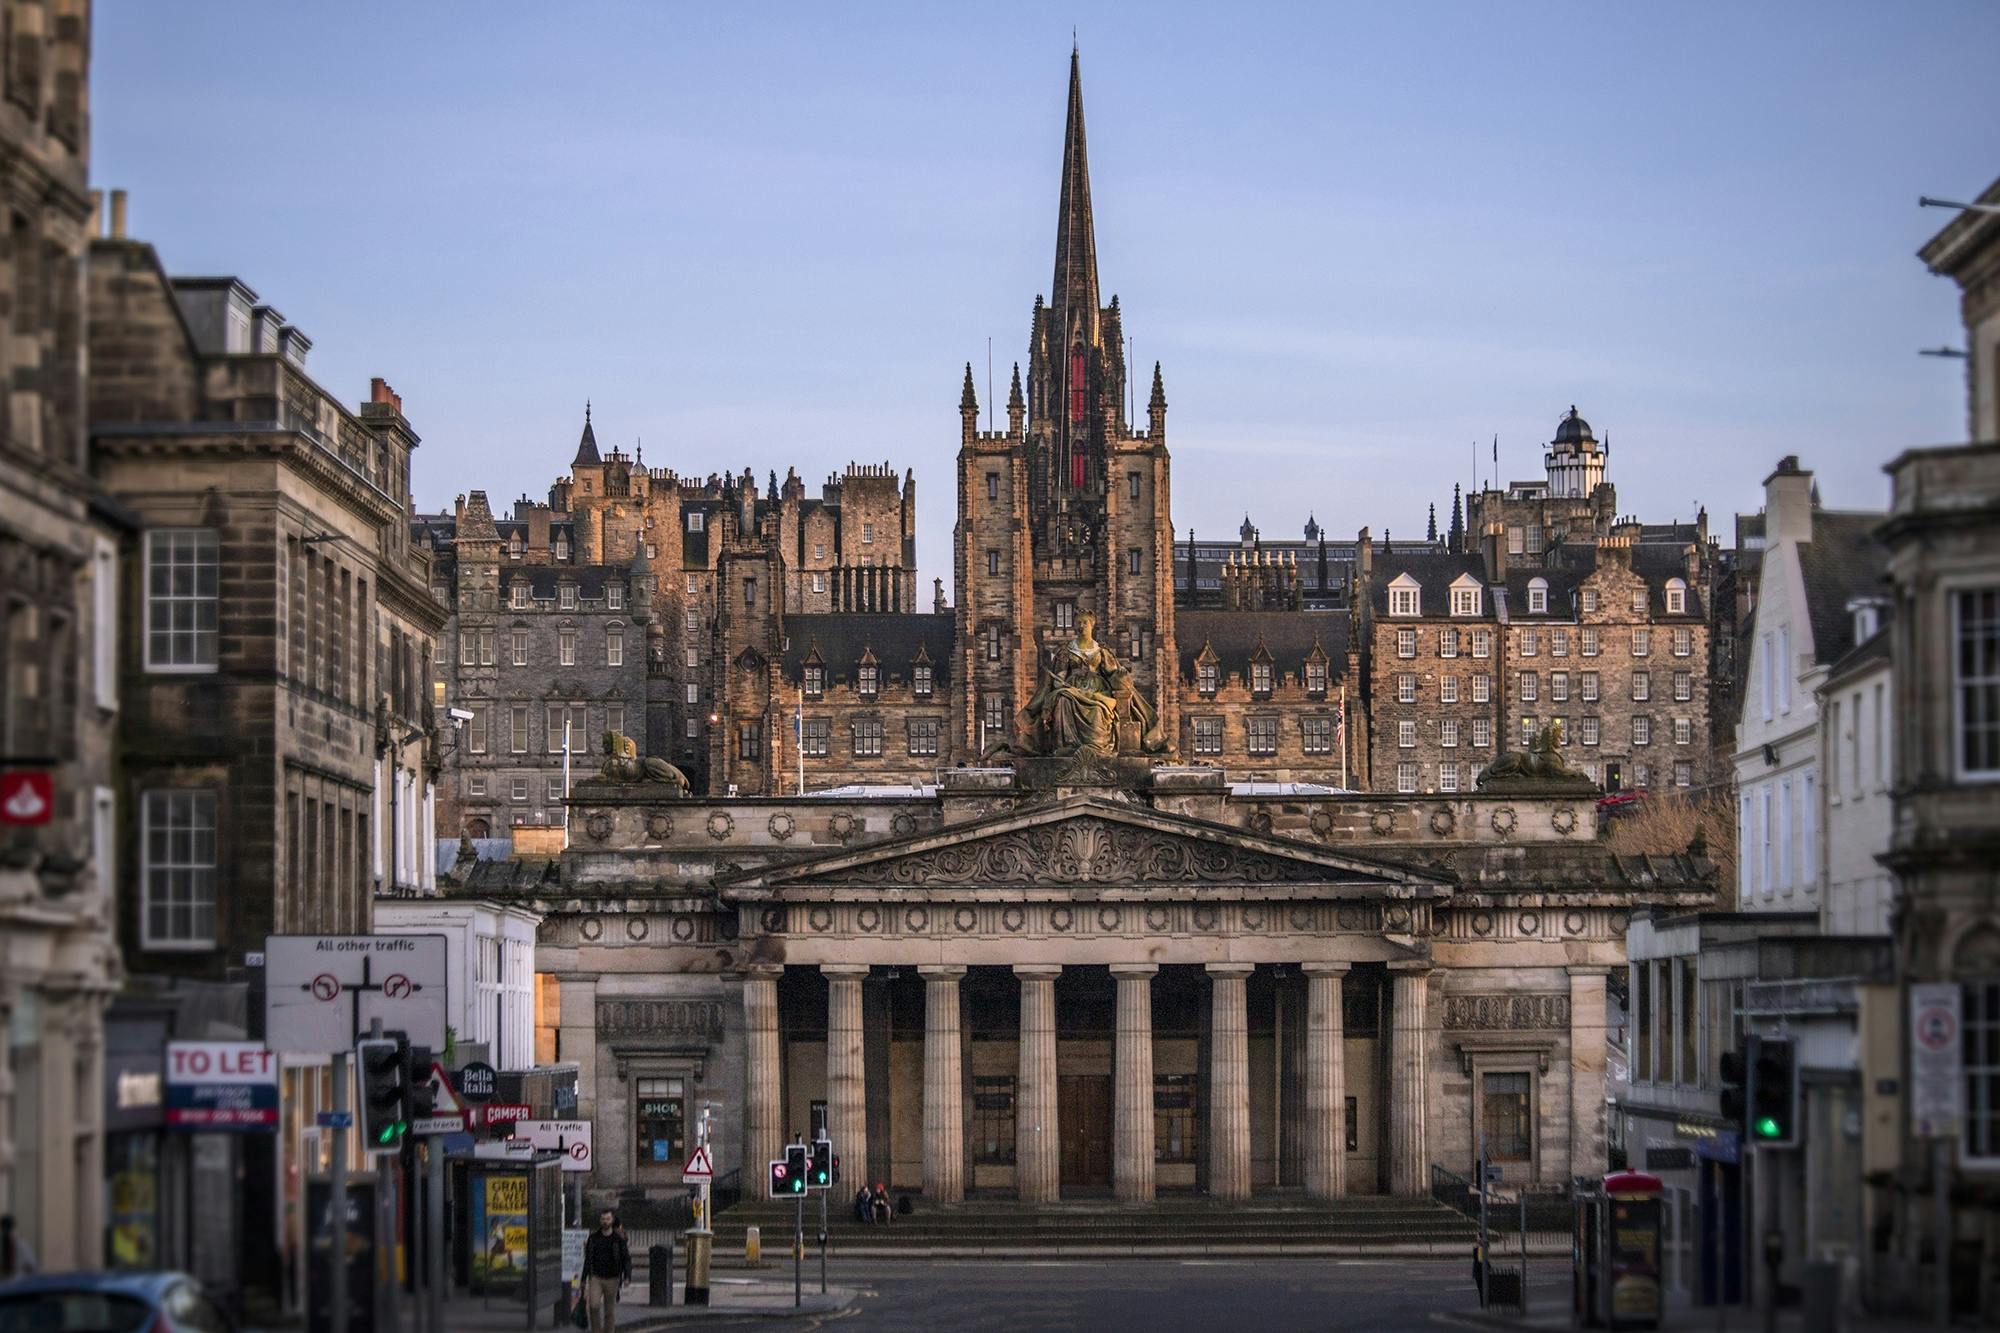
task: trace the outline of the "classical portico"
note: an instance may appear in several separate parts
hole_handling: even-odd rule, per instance
[[[1177,1192],[1241,1201],[1274,1189],[1314,1196],[1426,1192],[1434,1165],[1464,1174],[1484,1141],[1509,1179],[1557,1181],[1602,1167],[1604,980],[1623,955],[1623,924],[1635,904],[1689,901],[1709,891],[1700,863],[1686,857],[1619,860],[1588,835],[1589,803],[1562,796],[1390,800],[1334,794],[1265,800],[1236,793],[1218,771],[1149,767],[1048,784],[1015,769],[948,770],[934,793],[744,801],[668,799],[613,789],[580,789],[579,838],[548,883],[541,955],[559,1004],[561,1057],[580,1061],[581,1112],[597,1122],[597,1188],[673,1192],[683,1140],[673,1107],[715,1104],[718,1169],[757,1172],[823,1109],[850,1185],[865,1179],[934,1201],[1100,1197],[1137,1205]]]

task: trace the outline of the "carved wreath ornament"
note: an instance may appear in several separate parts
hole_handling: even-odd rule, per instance
[[[1516,813],[1512,807],[1504,806],[1493,811],[1490,817],[1490,824],[1495,832],[1504,836],[1512,832],[1516,826],[1517,820]]]
[[[1203,843],[1094,819],[1078,819],[1053,827],[1029,828],[964,845],[948,846],[891,863],[881,873],[892,883],[914,885],[978,883],[1179,883],[1308,881],[1322,877],[1317,867],[1291,864],[1283,859],[1222,844]]]
[[[1565,807],[1555,811],[1551,817],[1552,827],[1557,834],[1566,836],[1575,831],[1578,821],[1577,812],[1573,808]]]

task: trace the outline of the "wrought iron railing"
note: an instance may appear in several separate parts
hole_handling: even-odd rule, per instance
[[[1488,1224],[1496,1230],[1516,1230],[1520,1225],[1520,1201],[1526,1197],[1528,1231],[1568,1233],[1573,1225],[1572,1189],[1568,1183],[1537,1183],[1518,1185],[1497,1184],[1488,1199]],[[1430,1194],[1434,1200],[1474,1220],[1479,1216],[1478,1189],[1470,1179],[1434,1163],[1431,1168]]]

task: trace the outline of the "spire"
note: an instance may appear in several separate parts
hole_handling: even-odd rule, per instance
[[[600,464],[601,460],[591,421],[591,406],[587,399],[586,408],[586,417],[579,444],[572,466],[592,466]]]
[[[1438,539],[1438,535],[1436,519],[1436,507],[1433,501],[1429,506],[1428,526],[1426,542],[1435,545]]]
[[[1449,546],[1453,551],[1463,550],[1465,530],[1462,514],[1461,484],[1454,483],[1454,494],[1449,531]]]
[[[1061,324],[1065,342],[1074,331],[1090,346],[1096,343],[1100,303],[1078,52],[1073,48],[1061,180],[1055,264],[1049,302]]]
[[[966,362],[961,401],[961,411],[977,414],[978,406],[970,362]]]
[[[1155,412],[1164,412],[1167,406],[1165,397],[1160,363],[1156,361],[1154,371],[1149,409]]]

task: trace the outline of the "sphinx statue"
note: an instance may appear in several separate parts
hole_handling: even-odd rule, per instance
[[[692,787],[683,772],[666,760],[655,757],[639,758],[636,742],[631,737],[607,730],[603,735],[604,759],[599,770],[600,780],[622,784],[664,784],[673,788],[671,795],[678,797],[686,796]]]
[[[1532,737],[1526,750],[1510,751],[1499,756],[1478,775],[1477,785],[1481,790],[1493,786],[1548,784],[1591,788],[1595,785],[1588,776],[1571,767],[1560,753],[1564,738],[1563,723],[1558,719],[1549,722]]]

